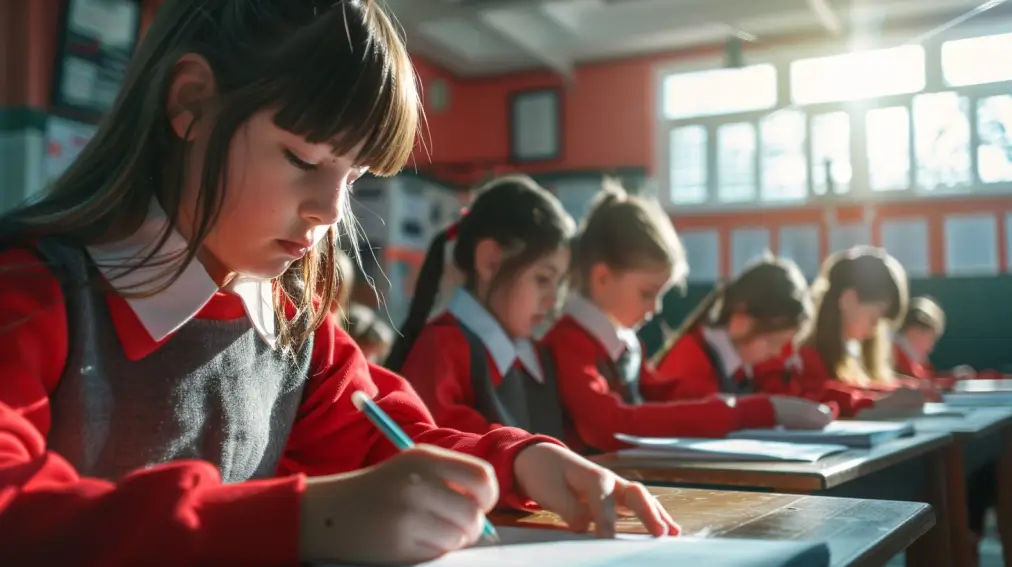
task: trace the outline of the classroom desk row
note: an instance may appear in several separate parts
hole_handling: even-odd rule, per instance
[[[905,549],[907,566],[966,567],[972,564],[966,513],[965,478],[991,459],[997,462],[998,492],[998,522],[1005,564],[1012,567],[1012,486],[1012,409],[980,408],[971,410],[965,418],[933,417],[913,419],[917,434],[864,450],[854,449],[813,462],[737,462],[677,461],[665,458],[601,455],[594,460],[626,477],[654,485],[698,489],[694,491],[658,492],[679,522],[716,537],[821,538],[829,542],[834,566],[882,565],[900,550]],[[739,492],[713,492],[715,488],[746,490],[758,493],[751,497]],[[761,494],[765,491],[809,496],[805,499],[783,494]],[[931,507],[915,506],[895,501],[926,503]]]

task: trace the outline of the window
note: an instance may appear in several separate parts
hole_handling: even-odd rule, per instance
[[[869,110],[866,117],[867,146],[869,175],[869,186],[874,191],[891,191],[907,189],[910,185],[910,147],[909,114],[906,107],[888,107]]]
[[[791,95],[794,103],[805,104],[864,99],[890,95],[918,92],[925,87],[925,54],[921,45],[906,45],[900,47],[793,61],[790,67]]]
[[[943,44],[941,50],[941,61],[943,77],[946,83],[952,86],[964,86],[1012,80],[1012,60],[1009,56],[1012,51],[1012,33],[948,41]]]
[[[677,204],[696,204],[704,202],[707,197],[707,132],[704,126],[693,125],[671,129],[669,138],[670,166],[670,187],[672,201]]]
[[[1012,181],[1012,95],[999,95],[978,100],[977,125],[980,141],[977,149],[979,178],[985,183],[1007,182]]]
[[[717,130],[718,197],[721,202],[744,202],[754,200],[756,191],[755,174],[755,162],[757,145],[755,125],[749,123],[736,123],[721,125]]]
[[[927,191],[943,188],[966,186],[971,182],[969,103],[968,98],[951,92],[918,95],[913,102],[913,119],[917,168],[917,189]]]
[[[662,88],[664,115],[669,119],[683,119],[773,108],[777,102],[777,90],[776,71],[774,65],[765,64],[733,69],[719,69],[665,76]]]
[[[832,184],[834,194],[844,194],[849,191],[852,173],[850,146],[851,140],[849,113],[839,111],[812,116],[812,182],[814,195],[825,195]]]
[[[795,110],[782,110],[769,115],[761,121],[762,183],[762,199],[766,201],[780,201],[805,199],[807,192],[807,158],[805,154],[806,116],[804,112]]]

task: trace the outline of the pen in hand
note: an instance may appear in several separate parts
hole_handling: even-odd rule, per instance
[[[353,393],[351,399],[356,408],[363,412],[366,416],[395,447],[402,451],[413,448],[415,444],[399,426],[365,393],[359,390]],[[483,537],[487,542],[497,543],[501,541],[496,530],[489,520],[484,518]]]

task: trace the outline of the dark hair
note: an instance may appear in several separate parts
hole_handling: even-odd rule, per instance
[[[659,363],[681,337],[697,326],[703,324],[719,327],[726,326],[734,313],[742,313],[756,320],[752,334],[759,334],[801,329],[812,317],[813,309],[807,283],[801,271],[793,261],[774,257],[770,252],[751,263],[735,278],[729,283],[719,282],[677,329],[669,334],[664,346],[653,358]]]
[[[0,217],[0,238],[6,241],[26,241],[41,236],[57,236],[78,245],[115,241],[134,233],[145,218],[152,199],[159,199],[169,218],[166,228],[146,257],[136,259],[123,275],[145,265],[164,265],[167,278],[152,290],[154,281],[123,290],[124,296],[149,296],[161,292],[177,278],[195,257],[218,218],[224,199],[230,143],[238,129],[260,110],[273,109],[275,125],[314,143],[330,142],[337,153],[346,153],[361,143],[360,160],[377,174],[393,175],[405,164],[413,148],[420,115],[417,89],[411,61],[396,28],[384,10],[371,0],[165,0],[134,55],[114,105],[78,158],[44,196]],[[185,252],[173,255],[162,250],[178,220],[185,144],[171,129],[166,104],[176,62],[187,53],[202,56],[213,70],[217,90],[211,130],[203,166],[193,232]],[[291,266],[279,280],[274,299],[280,346],[300,347],[324,319],[336,286],[333,259],[326,257],[340,237],[334,227],[313,252]],[[318,277],[325,280],[323,301],[315,304],[313,291]],[[346,207],[342,229],[353,236],[355,223]],[[290,321],[284,314],[288,301],[294,301],[298,316]],[[196,120],[208,119],[204,108],[193,108]]]
[[[367,306],[357,303],[352,303],[348,309],[348,333],[359,346],[374,344],[390,345],[394,338],[393,330],[388,324],[378,317],[376,312]]]
[[[900,263],[882,248],[859,246],[832,255],[824,262],[819,275],[812,286],[812,293],[816,306],[816,315],[806,332],[801,334],[798,342],[815,348],[829,371],[839,380],[859,386],[867,385],[873,382],[890,382],[893,376],[889,362],[890,344],[887,326],[896,326],[905,316],[908,299],[908,287],[906,274]],[[850,288],[855,291],[859,300],[864,303],[883,302],[889,306],[874,337],[861,343],[861,361],[855,361],[853,357],[847,356],[842,336],[843,322],[839,302],[841,295]]]
[[[944,334],[946,323],[946,319],[944,311],[936,300],[929,296],[919,296],[910,300],[906,315],[901,326],[901,331],[910,328],[920,328],[928,330],[939,336]]]
[[[577,288],[584,292],[592,267],[602,262],[614,270],[641,269],[655,267],[671,270],[672,277],[678,284],[683,284],[688,271],[685,251],[667,215],[654,203],[635,196],[630,196],[616,180],[605,179],[602,190],[592,205],[591,210],[584,222],[574,247],[572,277]]]
[[[431,244],[419,273],[408,316],[401,328],[401,335],[395,343],[385,366],[396,372],[402,367],[415,340],[423,328],[433,307],[443,273],[445,248],[450,236],[455,232],[453,251],[453,262],[466,276],[468,287],[475,285],[475,250],[480,241],[493,239],[506,250],[506,255],[492,283],[492,289],[511,279],[522,269],[571,241],[575,231],[575,222],[554,196],[528,177],[512,175],[495,179],[479,188],[468,212],[456,223],[436,235]]]

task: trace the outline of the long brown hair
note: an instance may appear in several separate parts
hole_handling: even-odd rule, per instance
[[[170,219],[165,230],[145,258],[136,258],[124,273],[156,263],[165,266],[165,277],[123,291],[124,296],[150,296],[166,289],[194,258],[217,220],[225,195],[228,149],[235,132],[259,110],[273,109],[275,124],[314,143],[332,142],[337,153],[346,153],[361,143],[360,160],[378,175],[393,175],[405,164],[412,150],[420,117],[417,87],[409,56],[389,16],[371,0],[165,0],[135,54],[115,103],[80,156],[42,197],[0,217],[0,239],[8,241],[54,235],[78,246],[120,240],[135,232],[145,218],[151,200],[157,198]],[[182,143],[171,130],[165,102],[177,60],[190,53],[206,58],[214,73],[217,87],[214,122],[205,156],[192,236],[184,254],[160,253],[177,222],[185,161]],[[333,226],[322,243],[279,278],[274,300],[280,346],[299,348],[323,320],[337,288],[332,251],[341,236]],[[357,251],[353,217],[346,208],[341,228]],[[289,322],[284,309],[289,300],[295,303],[297,316]],[[322,300],[314,305],[313,290],[321,279]]]
[[[905,317],[908,299],[908,285],[906,273],[898,261],[881,248],[862,246],[833,254],[824,262],[819,275],[811,287],[816,307],[816,315],[808,330],[800,336],[800,344],[815,348],[826,367],[838,380],[858,386],[892,382],[893,376],[889,361],[890,350],[889,327],[896,327]],[[861,342],[861,359],[857,360],[847,354],[843,338],[843,319],[840,307],[840,297],[846,290],[854,290],[860,303],[883,302],[888,308],[873,337]]]

